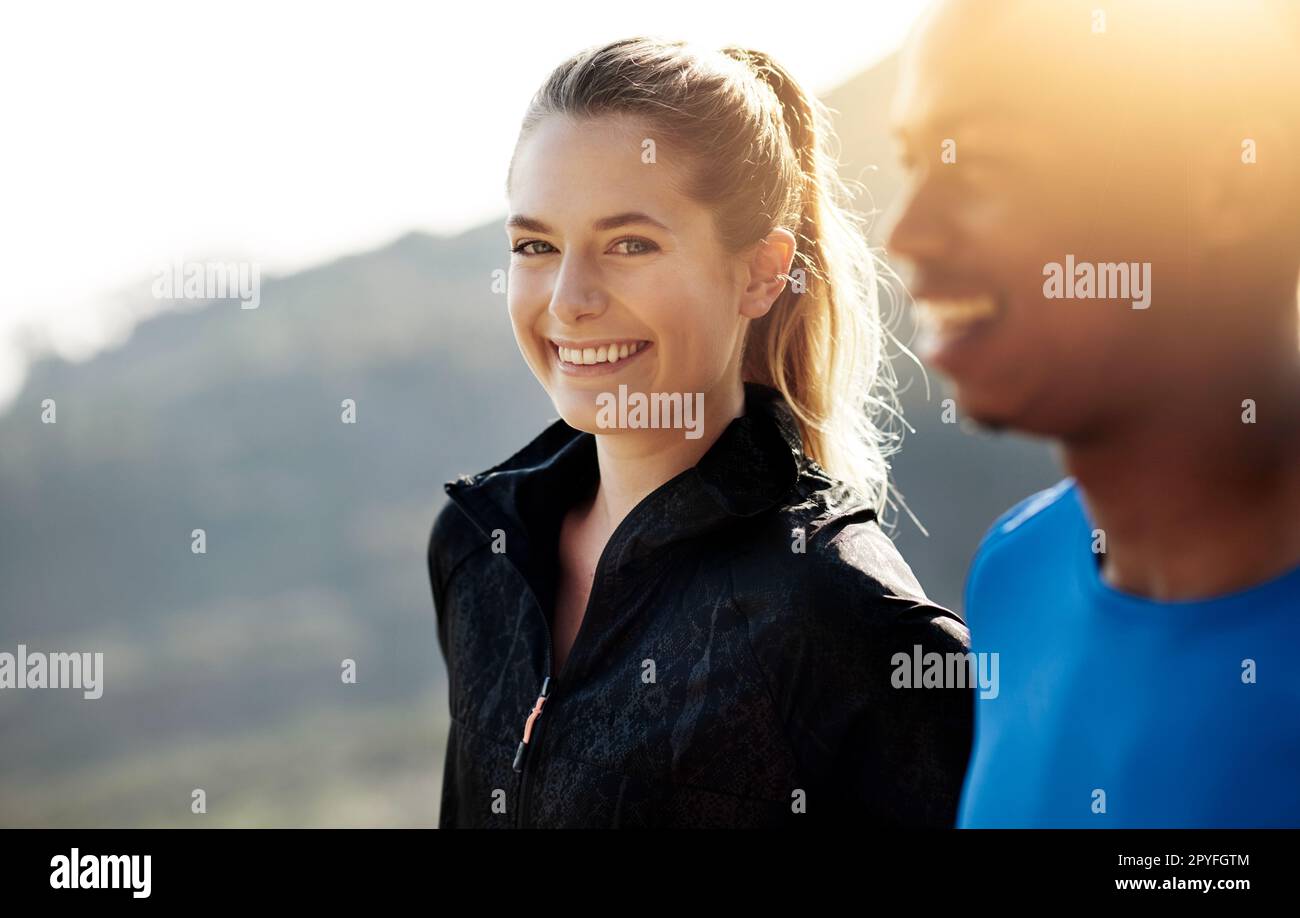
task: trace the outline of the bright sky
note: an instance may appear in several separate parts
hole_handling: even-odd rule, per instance
[[[898,47],[925,0],[750,2],[741,7],[690,0],[634,4],[579,2],[404,3],[134,2],[4,4],[0,16],[0,242],[8,269],[0,294],[0,408],[14,396],[24,373],[18,338],[78,360],[121,340],[156,303],[115,304],[109,294],[176,259],[257,260],[264,274],[288,271],[384,243],[412,229],[453,234],[504,212],[503,178],[523,110],[534,91],[556,63],[585,46],[640,33],[688,39],[717,47],[738,42],[772,53],[814,90],[822,93]]]

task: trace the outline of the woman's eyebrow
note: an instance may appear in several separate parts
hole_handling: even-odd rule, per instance
[[[592,225],[593,230],[603,231],[636,224],[644,224],[653,226],[671,234],[671,229],[660,221],[642,212],[625,212],[596,220]],[[543,221],[524,215],[516,214],[510,216],[506,222],[507,228],[517,228],[533,232],[550,234],[554,231]]]
[[[613,229],[628,225],[639,224],[647,224],[671,233],[670,228],[658,220],[642,212],[626,212],[599,219],[593,223],[593,228],[599,231]]]
[[[523,215],[510,215],[506,222],[506,228],[517,228],[532,232],[545,233],[551,233],[550,227],[542,221]]]

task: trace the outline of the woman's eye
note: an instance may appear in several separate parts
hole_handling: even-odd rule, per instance
[[[630,238],[620,239],[613,244],[615,248],[629,246],[632,248],[623,250],[618,254],[631,255],[636,255],[643,254],[657,250],[658,246],[649,240],[638,237],[628,237]]]
[[[544,246],[549,246],[549,243],[539,240],[525,240],[512,247],[511,252],[515,254],[520,254],[526,256],[532,256],[542,254],[546,252],[530,251],[530,247],[539,245]]]

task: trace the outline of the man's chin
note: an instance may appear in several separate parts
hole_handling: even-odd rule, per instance
[[[1000,434],[1012,429],[1011,423],[1007,420],[993,416],[968,416],[968,422],[978,433],[989,434]]]
[[[972,428],[981,433],[997,434],[1018,429],[1017,412],[1008,405],[984,393],[980,393],[968,387],[957,385],[955,389],[955,400],[964,428]]]
[[[1033,438],[1061,439],[1072,429],[1075,412],[1066,406],[1058,406],[1058,410],[1050,410],[1050,403],[1045,403],[1040,399],[995,399],[986,395],[979,397],[969,390],[958,388],[954,396],[963,428],[972,432],[993,435],[1013,433]]]

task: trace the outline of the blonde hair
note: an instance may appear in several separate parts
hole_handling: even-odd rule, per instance
[[[744,346],[742,377],[780,390],[797,420],[807,455],[831,475],[858,490],[880,514],[890,503],[887,456],[897,448],[898,436],[885,428],[889,419],[901,420],[886,345],[893,340],[880,309],[881,278],[888,272],[869,245],[865,220],[851,210],[852,194],[839,175],[828,110],[767,54],[734,46],[713,52],[683,42],[637,37],[580,52],[555,69],[532,100],[520,131],[521,140],[540,120],[555,113],[573,116],[630,115],[646,118],[658,134],[656,144],[681,153],[694,166],[684,192],[713,210],[720,239],[731,252],[740,252],[780,226],[795,234],[798,250],[784,289],[766,315],[752,322]]]

